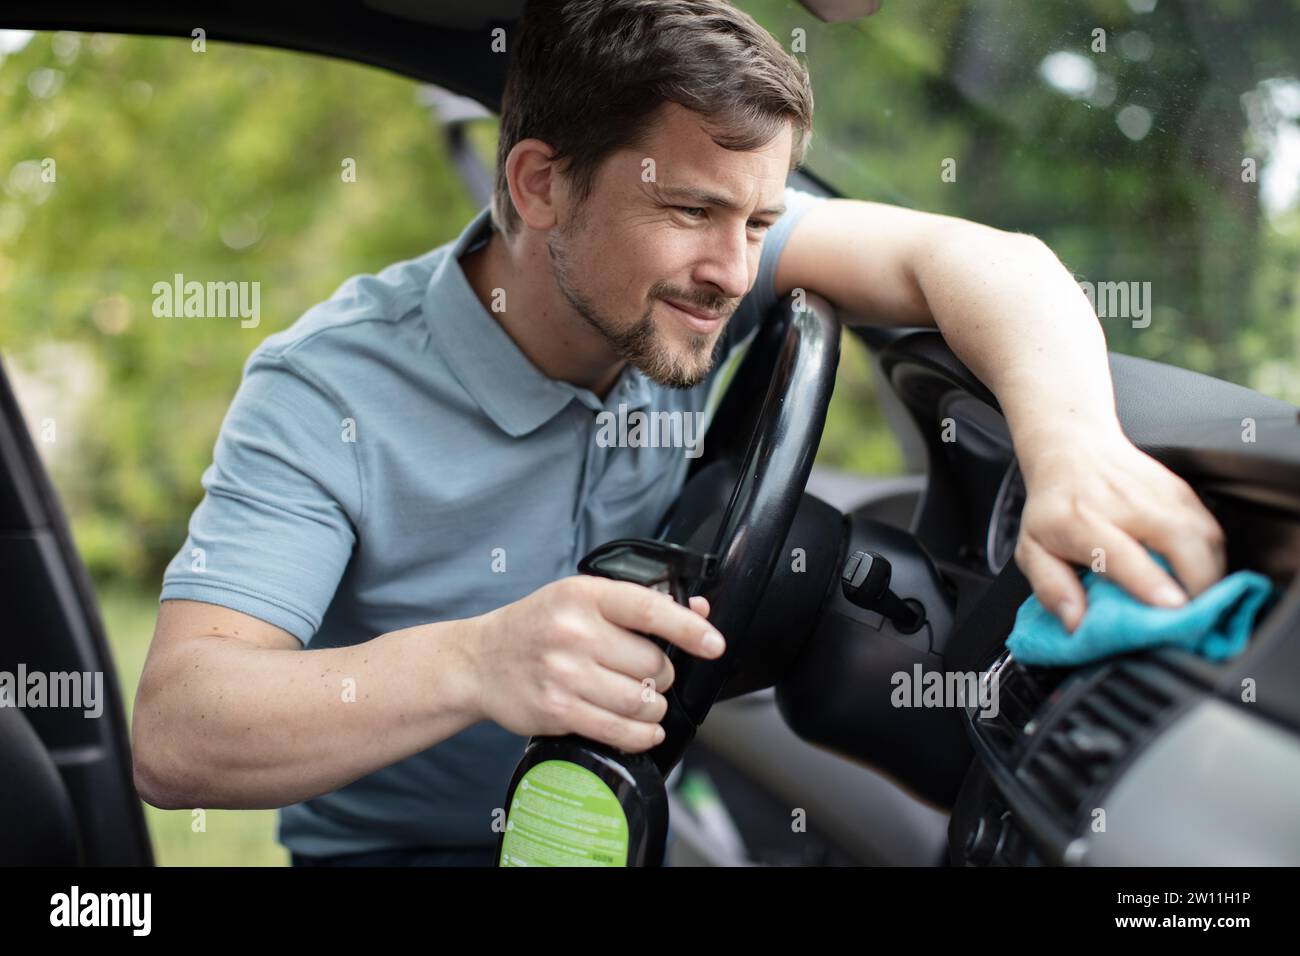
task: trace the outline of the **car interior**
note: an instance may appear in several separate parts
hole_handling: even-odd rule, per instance
[[[711,424],[711,438],[658,532],[661,539],[716,552],[724,570],[708,591],[715,623],[742,650],[726,666],[673,654],[680,706],[699,728],[669,779],[672,865],[898,865],[937,866],[1294,865],[1300,862],[1300,422],[1300,409],[1287,401],[1177,366],[1112,352],[1110,361],[1120,422],[1132,442],[1189,482],[1227,532],[1228,570],[1253,569],[1278,585],[1241,656],[1216,664],[1175,649],[1131,653],[1075,669],[1022,666],[1004,647],[1017,611],[1032,591],[1013,558],[1025,492],[1008,428],[994,396],[932,330],[841,327],[832,304],[812,294],[803,308],[786,299],[754,336]],[[9,383],[0,367],[0,589],[6,611],[0,670],[105,671],[106,719],[86,722],[73,713],[0,707],[0,761],[10,780],[0,791],[0,819],[26,821],[0,838],[0,864],[150,865],[154,857],[132,776],[128,727],[93,589]],[[466,37],[517,20],[523,0],[329,0],[306,15],[264,5],[225,3],[201,12],[208,38],[299,50],[381,67],[448,91],[446,128],[469,189],[482,197],[491,183],[455,134],[457,117],[498,109],[505,61]],[[901,478],[855,478],[814,469],[844,335],[858,337],[878,372],[882,406],[914,473]],[[110,13],[99,4],[61,1],[5,11],[0,26],[39,30],[93,30],[189,38],[199,4],[143,2]],[[891,676],[914,668],[998,678],[1001,710],[891,706]],[[898,607],[859,594],[849,583],[868,552],[887,560]],[[805,7],[827,18],[857,16],[877,5],[810,3]],[[837,193],[811,169],[799,169],[789,183],[822,196]]]

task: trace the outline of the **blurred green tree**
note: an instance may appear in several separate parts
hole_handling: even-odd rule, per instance
[[[0,65],[0,170],[0,298],[6,359],[21,373],[47,377],[59,392],[90,371],[100,378],[79,415],[61,418],[51,468],[70,514],[81,553],[100,584],[127,581],[154,591],[202,492],[199,481],[246,356],[265,335],[287,326],[349,276],[422,253],[457,233],[475,209],[450,164],[442,138],[414,83],[381,71],[307,55],[212,42],[199,54],[184,40],[42,33]],[[260,282],[260,324],[245,328],[239,319],[155,317],[153,285],[181,273],[187,280]],[[85,347],[83,351],[42,349],[51,342]],[[54,183],[41,180],[46,160],[53,160]]]

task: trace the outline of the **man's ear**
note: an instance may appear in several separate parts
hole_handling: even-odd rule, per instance
[[[516,143],[506,158],[506,177],[513,203],[520,218],[527,227],[547,231],[556,224],[558,204],[563,200],[564,187],[560,180],[553,149],[541,139],[529,138]]]

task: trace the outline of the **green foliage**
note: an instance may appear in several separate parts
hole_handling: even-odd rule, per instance
[[[423,252],[456,234],[475,209],[450,165],[440,131],[416,96],[416,84],[380,71],[311,56],[213,42],[200,55],[183,40],[41,33],[0,65],[0,172],[54,158],[56,182],[34,184],[28,165],[0,199],[0,292],[5,356],[19,374],[53,377],[54,391],[67,389],[59,369],[43,368],[38,345],[52,341],[80,346],[94,356],[105,380],[90,409],[57,417],[59,453],[50,462],[84,558],[100,583],[123,581],[156,591],[163,566],[184,540],[186,520],[201,496],[199,481],[247,353],[266,335],[288,325],[347,278]],[[243,329],[238,318],[157,318],[152,313],[154,282],[170,282],[177,272],[188,280],[259,281],[261,325]],[[356,160],[356,182],[343,181],[343,160]],[[52,96],[33,93],[51,81],[59,84]],[[47,410],[28,408],[38,422]]]
[[[1294,180],[1300,132],[1299,0],[1274,3],[1160,0],[1148,14],[1121,0],[1091,0],[1081,3],[925,0],[886,4],[878,15],[853,23],[823,24],[789,0],[743,0],[742,5],[808,64],[818,108],[807,165],[848,196],[906,205],[1039,235],[1083,281],[1151,283],[1151,325],[1137,328],[1125,318],[1102,318],[1111,349],[1188,367],[1300,403],[1300,202],[1266,213],[1261,195],[1265,170]],[[1043,64],[1056,53],[1092,79],[1091,89],[1067,93],[1047,80]],[[1150,129],[1135,139],[1123,130],[1120,116],[1128,106],[1150,115]],[[1244,180],[1242,162],[1254,159],[1261,181]],[[940,176],[944,159],[956,160],[955,182]],[[1106,50],[1093,50],[1097,29],[1105,30]],[[793,46],[796,30],[804,30],[804,53]]]

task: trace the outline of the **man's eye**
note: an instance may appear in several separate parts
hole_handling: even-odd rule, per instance
[[[693,207],[677,206],[678,210],[682,212],[689,218],[701,218],[707,211],[701,207]],[[692,215],[699,212],[700,216]]]

